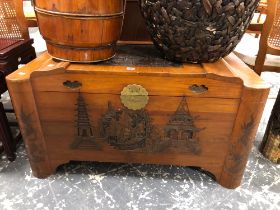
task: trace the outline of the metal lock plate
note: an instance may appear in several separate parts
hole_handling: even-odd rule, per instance
[[[132,84],[127,86],[122,90],[120,98],[121,98],[121,101],[126,108],[133,110],[139,110],[143,109],[147,105],[149,98],[148,93],[146,89],[140,85],[134,84]]]

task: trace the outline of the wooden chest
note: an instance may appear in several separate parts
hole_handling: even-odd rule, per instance
[[[74,64],[52,60],[50,56],[46,53],[29,64],[7,77],[8,86],[24,138],[34,176],[44,178],[54,173],[57,166],[72,160],[164,164],[171,164],[183,166],[197,166],[212,173],[221,185],[228,188],[234,188],[240,185],[241,180],[269,91],[269,87],[251,70],[233,54],[215,63],[209,64],[182,64],[174,63],[161,59],[152,46],[145,46],[121,45],[118,54],[113,60],[97,64]]]

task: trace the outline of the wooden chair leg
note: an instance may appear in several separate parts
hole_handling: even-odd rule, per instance
[[[266,57],[267,48],[263,46],[260,46],[260,49],[257,56],[255,64],[254,71],[259,75],[261,75],[261,73],[263,70],[264,65]]]
[[[279,90],[277,98],[270,117],[265,134],[260,149],[263,155],[271,161],[280,164],[280,92]]]
[[[13,161],[14,161],[16,157],[15,154],[15,146],[11,131],[8,125],[8,122],[4,109],[3,105],[0,101],[0,139],[3,145],[4,152],[6,153],[8,160]]]
[[[257,23],[260,23],[261,18],[262,14],[262,13],[261,10],[257,19]],[[256,33],[255,36],[255,38],[257,38],[261,35],[260,34]]]

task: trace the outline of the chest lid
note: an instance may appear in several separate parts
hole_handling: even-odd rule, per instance
[[[233,54],[214,63],[200,64],[188,64],[176,63],[163,59],[153,45],[120,45],[116,56],[112,59],[104,62],[89,64],[82,64],[65,62],[54,60],[46,53],[42,55],[29,64],[9,76],[8,79],[22,81],[31,79],[33,88],[37,91],[50,91],[69,92],[78,91],[92,93],[121,94],[125,87],[132,85],[142,86],[149,95],[182,96],[232,98],[240,98],[243,87],[254,88],[267,89],[268,87],[266,83],[240,60]]]

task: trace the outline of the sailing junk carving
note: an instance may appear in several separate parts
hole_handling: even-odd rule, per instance
[[[111,102],[108,103],[108,109],[99,122],[100,129],[100,133],[95,134],[89,118],[86,104],[81,94],[79,93],[77,105],[77,136],[74,142],[71,146],[74,149],[83,149],[88,148],[100,150],[101,146],[108,147],[119,150],[134,150],[153,153],[164,152],[187,152],[197,155],[201,153],[199,140],[197,137],[197,133],[203,130],[198,128],[194,125],[194,120],[189,111],[185,96],[181,101],[175,113],[170,118],[166,126],[162,128],[154,126],[148,113],[145,109],[135,110],[131,110],[125,107],[118,109],[114,108]]]
[[[107,113],[103,116],[102,121],[102,135],[107,139],[108,143],[118,149],[125,150],[132,150],[145,147],[146,142],[151,132],[151,127],[150,120],[148,114],[144,109],[138,110],[133,111],[126,108],[119,110],[115,109],[109,101]]]

